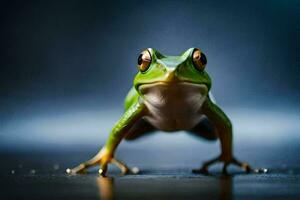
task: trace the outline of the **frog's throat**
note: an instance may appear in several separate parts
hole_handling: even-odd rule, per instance
[[[190,107],[189,108],[193,107],[193,109],[199,109],[205,100],[208,93],[208,88],[205,84],[201,84],[188,82],[153,82],[155,83],[143,84],[138,87],[139,92],[144,100],[147,104],[158,108],[167,107],[173,109],[183,109],[178,106]]]

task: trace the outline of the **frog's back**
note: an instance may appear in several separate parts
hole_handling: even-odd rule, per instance
[[[135,88],[133,86],[128,93],[125,99],[124,103],[124,107],[125,111],[134,104],[138,101],[139,96]]]

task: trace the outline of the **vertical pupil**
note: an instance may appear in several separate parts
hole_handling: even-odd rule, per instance
[[[144,54],[140,54],[138,58],[138,65],[141,65],[143,61],[142,57],[143,55]]]
[[[206,65],[207,61],[206,56],[201,52],[200,60],[203,65]]]

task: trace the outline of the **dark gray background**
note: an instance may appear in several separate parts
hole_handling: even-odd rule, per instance
[[[137,71],[136,62],[138,54],[147,47],[152,47],[168,55],[177,55],[191,47],[199,47],[207,55],[208,61],[207,69],[213,80],[213,92],[218,101],[232,117],[236,127],[251,132],[248,128],[259,122],[268,123],[268,131],[285,129],[278,122],[287,121],[287,127],[293,126],[293,131],[300,130],[296,126],[300,118],[298,113],[300,81],[299,72],[299,11],[299,1],[288,0],[256,1],[109,1],[1,1],[0,9],[0,77],[0,138],[2,147],[15,148],[25,144],[35,145],[40,144],[48,144],[53,145],[69,143],[77,138],[77,143],[96,144],[103,143],[111,127],[121,114],[124,96],[131,86],[134,75]],[[265,132],[264,126],[260,125],[256,131],[260,133]],[[246,123],[247,128],[239,127]]]

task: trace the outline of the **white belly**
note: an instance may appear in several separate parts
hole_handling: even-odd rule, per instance
[[[145,120],[146,120],[155,127],[160,130],[166,131],[187,130],[192,128],[198,124],[202,116],[200,111],[202,105],[206,98],[208,91],[207,87],[205,85],[195,84],[184,82],[177,83],[159,83],[147,84],[140,86],[140,90],[143,95],[144,102],[150,112],[145,116]]]

